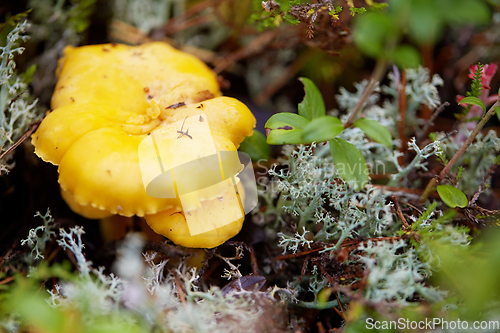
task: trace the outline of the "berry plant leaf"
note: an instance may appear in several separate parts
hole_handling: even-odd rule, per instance
[[[486,111],[486,107],[483,101],[482,102],[479,98],[472,96],[468,96],[459,101],[458,104],[470,104],[475,105],[480,107],[485,111]]]
[[[451,208],[459,207],[463,208],[467,206],[468,202],[467,196],[460,190],[453,186],[449,185],[437,185],[437,191],[439,195],[443,202]]]
[[[392,137],[388,129],[378,122],[377,121],[364,118],[360,118],[352,125],[361,129],[367,136],[375,141],[380,143],[388,147],[388,148],[392,148]]]
[[[317,142],[321,142],[329,140],[334,138],[344,130],[343,124],[337,117],[329,116],[321,116],[323,117],[316,118],[304,127],[302,135],[303,135],[304,143]]]
[[[289,130],[281,129],[275,129],[270,132],[267,138],[267,143],[275,145],[290,144],[299,144],[303,143],[302,132],[304,131],[301,129],[293,129]]]
[[[280,129],[289,129],[281,127],[291,127],[290,129],[303,129],[309,122],[309,120],[299,115],[292,113],[288,113],[282,112],[284,113],[279,113],[274,115],[269,118],[264,127],[271,130]]]
[[[257,161],[261,159],[269,159],[271,152],[270,146],[267,144],[265,135],[258,130],[254,130],[253,135],[246,137],[240,145],[239,150],[243,152],[248,154],[253,161]]]
[[[303,83],[305,92],[305,96],[302,102],[298,106],[298,113],[302,116],[309,120],[312,120],[319,117],[326,115],[326,111],[324,101],[320,91],[316,86],[310,79],[303,77],[298,79]]]
[[[369,172],[364,158],[360,151],[355,146],[344,140],[339,138],[335,138],[329,141],[330,145],[330,149],[335,166],[342,178],[357,190],[361,190],[368,181],[369,179]]]
[[[309,122],[309,120],[299,115],[291,113],[279,113],[274,115],[266,122],[265,127],[268,134],[267,139],[267,143],[276,145],[283,144],[298,144],[303,143],[302,130]]]

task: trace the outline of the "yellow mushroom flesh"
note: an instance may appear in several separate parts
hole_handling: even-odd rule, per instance
[[[243,218],[213,230],[212,241],[200,235],[191,236],[185,233],[181,226],[187,227],[186,221],[179,218],[181,214],[169,215],[182,209],[179,198],[158,198],[147,195],[141,173],[138,150],[141,142],[153,133],[171,128],[188,117],[204,114],[217,151],[235,151],[245,136],[252,134],[256,119],[245,105],[235,99],[221,96],[216,76],[208,67],[195,57],[179,51],[164,43],[155,42],[135,47],[113,44],[66,48],[64,57],[60,62],[59,79],[51,104],[53,110],[44,120],[32,138],[36,154],[44,160],[59,166],[59,180],[63,197],[73,210],[89,218],[100,218],[114,214],[125,216],[145,216],[152,229],[179,244],[191,247],[214,247],[240,231]],[[223,214],[219,200],[213,196],[201,198],[203,202],[198,204],[208,223],[218,214]],[[182,145],[170,147],[172,159],[177,159],[181,164],[187,157]],[[169,229],[178,230],[177,235]],[[191,133],[196,130],[192,125]],[[170,228],[174,224],[179,227]]]

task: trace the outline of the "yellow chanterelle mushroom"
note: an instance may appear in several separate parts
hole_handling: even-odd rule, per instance
[[[221,96],[215,73],[194,56],[179,51],[164,43],[156,42],[137,46],[111,44],[66,48],[58,70],[59,79],[51,103],[52,112],[45,118],[32,138],[36,154],[44,160],[58,166],[60,184],[63,197],[73,211],[91,219],[104,218],[114,214],[144,217],[152,229],[181,245],[189,247],[214,247],[237,234],[242,226],[244,214],[235,214],[235,208],[222,203],[232,200],[241,204],[241,187],[232,196],[230,187],[223,188],[214,183],[211,191],[179,198],[180,175],[176,173],[170,188],[174,196],[151,195],[147,190],[150,175],[148,165],[153,169],[158,167],[158,161],[143,154],[141,162],[140,147],[152,142],[162,149],[153,156],[163,159],[160,166],[169,165],[173,168],[193,160],[226,151],[236,151],[244,137],[252,134],[256,119],[246,106],[235,99]],[[238,217],[232,223],[217,224],[223,214],[232,214]],[[186,213],[198,217],[189,225],[185,217]],[[191,176],[195,181],[203,179],[203,171]],[[192,223],[206,223],[213,227],[197,226]],[[162,168],[161,173],[171,172]]]

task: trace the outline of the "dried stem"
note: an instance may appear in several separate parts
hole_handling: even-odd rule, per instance
[[[2,159],[8,154],[16,148],[38,128],[38,126],[41,122],[41,120],[34,122],[30,124],[28,130],[24,133],[22,137],[20,138],[11,146],[4,152],[0,155],[0,160]]]
[[[410,227],[404,216],[402,212],[398,201],[396,197],[397,196],[392,196],[392,201],[393,201],[396,212],[401,221],[403,225],[404,230],[407,231]]]
[[[443,169],[438,176],[436,176],[430,180],[424,192],[420,198],[421,202],[425,202],[430,194],[433,190],[447,174],[458,160],[468,148],[485,125],[492,116],[496,113],[495,108],[496,107],[500,106],[500,101],[497,100],[479,122],[476,127],[459,150],[455,154],[452,158]]]
[[[398,131],[399,133],[399,137],[401,144],[400,151],[401,155],[399,158],[399,164],[402,165],[404,164],[404,154],[406,150],[405,128],[406,108],[406,81],[407,83],[406,75],[406,71],[403,69],[401,72],[401,80],[398,88],[399,96],[399,109],[400,119]]]
[[[425,125],[421,131],[417,136],[417,142],[420,142],[424,137],[427,133],[430,127],[434,125],[434,122],[437,117],[445,108],[446,107],[450,105],[450,103],[449,102],[445,102],[439,106],[433,113],[430,119],[425,124]]]
[[[376,85],[381,79],[385,71],[386,67],[386,63],[385,59],[379,59],[376,64],[374,71],[370,80],[353,111],[344,125],[344,128],[348,128],[354,123],[363,107],[366,101],[369,97],[374,89],[375,89]]]

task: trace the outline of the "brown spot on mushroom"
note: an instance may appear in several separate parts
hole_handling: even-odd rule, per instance
[[[169,230],[172,231],[172,229]]]
[[[112,175],[111,170],[110,171],[109,169],[105,171],[111,176]]]
[[[175,109],[186,105],[185,102],[180,102],[173,104],[165,108],[168,109]]]
[[[105,48],[101,49],[105,52],[109,52],[109,49]]]
[[[183,212],[175,212],[171,214],[169,215],[171,216],[175,214],[180,214],[184,216]]]
[[[197,106],[198,109],[203,108],[203,104],[201,102],[199,106]]]
[[[204,121],[204,119],[200,114],[199,121],[202,122]]]
[[[116,47],[117,45],[117,43],[113,42],[111,42],[111,46],[113,47]]]
[[[148,87],[145,87],[143,88],[144,92],[148,93],[150,91]]]
[[[58,149],[58,147],[54,148],[57,149]]]
[[[191,213],[190,212],[186,213],[190,216],[191,216]]]
[[[153,97],[153,95],[148,95],[147,97],[150,101]]]
[[[293,127],[289,126],[284,126],[282,127],[278,127],[277,129],[289,130],[293,130]]]
[[[75,102],[75,99],[72,97],[70,97],[70,100],[73,102]]]
[[[201,102],[202,101],[214,98],[215,96],[208,90],[204,90],[197,93],[197,95],[196,100]]]

